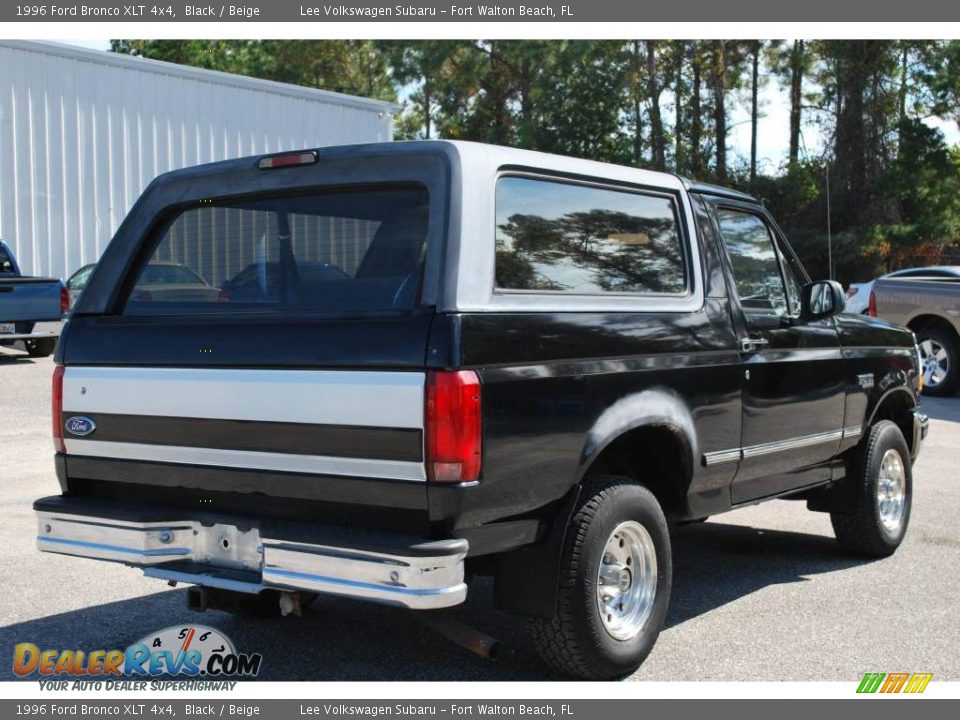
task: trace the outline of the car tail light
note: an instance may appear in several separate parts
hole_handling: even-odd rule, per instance
[[[55,367],[52,380],[52,393],[51,404],[53,437],[54,445],[56,452],[61,453],[66,452],[63,436],[63,378],[65,370],[65,366],[57,364]]]
[[[428,373],[426,392],[425,425],[425,442],[428,480],[433,482],[456,483],[475,481],[479,478],[481,463],[481,387],[477,374],[472,371],[437,371]]]
[[[876,297],[875,292],[871,290],[869,301],[868,312],[871,317],[877,317],[877,308]]]
[[[66,315],[70,310],[70,297],[68,288],[65,284],[61,283],[60,290],[60,309],[61,315]]]

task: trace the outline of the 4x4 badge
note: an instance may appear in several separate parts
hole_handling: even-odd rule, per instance
[[[81,437],[87,436],[96,430],[96,423],[90,418],[83,416],[73,416],[66,420],[65,429],[73,435]]]

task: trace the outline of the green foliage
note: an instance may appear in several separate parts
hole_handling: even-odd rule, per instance
[[[942,134],[921,122],[932,114],[960,119],[960,41],[858,40],[845,41],[445,40],[393,41],[343,40],[113,40],[113,51],[402,103],[403,109],[394,122],[397,139],[454,138],[496,143],[618,163],[666,169],[732,185],[762,198],[793,240],[812,275],[827,275],[827,219],[829,213],[836,276],[845,281],[860,279],[917,255],[935,260],[943,247],[960,242],[960,166],[957,151],[946,147]],[[764,176],[762,167],[727,153],[728,115],[735,103],[750,110],[756,90],[774,77],[790,109],[788,126],[781,128],[785,160],[777,172]],[[816,128],[825,145],[814,157],[804,145],[804,129]],[[753,134],[762,112],[759,106],[750,118]],[[516,257],[514,273],[528,273]],[[754,83],[754,57],[759,70]]]

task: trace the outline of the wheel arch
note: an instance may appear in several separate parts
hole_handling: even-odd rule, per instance
[[[698,447],[692,415],[684,402],[668,388],[653,388],[629,395],[615,402],[599,415],[586,434],[575,477],[568,493],[556,508],[540,542],[499,557],[495,573],[494,604],[500,610],[538,617],[552,617],[556,606],[560,563],[564,539],[575,510],[589,489],[587,482],[592,473],[619,474],[630,476],[653,493],[666,515],[683,513]]]
[[[912,444],[914,435],[913,419],[913,411],[919,406],[916,397],[906,386],[898,386],[888,390],[878,399],[867,418],[866,426],[867,430],[881,420],[890,420],[899,428],[909,446]],[[911,447],[911,451],[916,449]]]
[[[915,333],[921,329],[927,327],[936,327],[946,330],[960,345],[960,334],[957,329],[951,321],[941,315],[930,313],[921,313],[913,317],[907,322],[906,327]]]
[[[622,398],[600,414],[586,435],[577,470],[577,484],[581,486],[591,473],[602,472],[629,475],[653,492],[667,516],[682,509],[691,480],[698,450],[696,431],[692,415],[686,403],[669,388],[651,388]]]

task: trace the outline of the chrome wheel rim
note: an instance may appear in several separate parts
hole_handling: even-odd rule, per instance
[[[609,635],[620,641],[630,640],[642,631],[653,610],[657,583],[657,563],[655,546],[651,535],[641,524],[634,521],[627,521],[618,525],[610,535],[603,549],[597,576],[597,605],[602,624]]]
[[[893,449],[888,449],[884,455],[881,461],[877,486],[877,504],[879,516],[882,524],[888,532],[895,533],[899,528],[902,522],[906,503],[906,476],[904,464],[899,452]]]
[[[935,340],[928,338],[919,343],[924,385],[928,387],[936,387],[944,381],[950,370],[949,356],[945,347]]]

